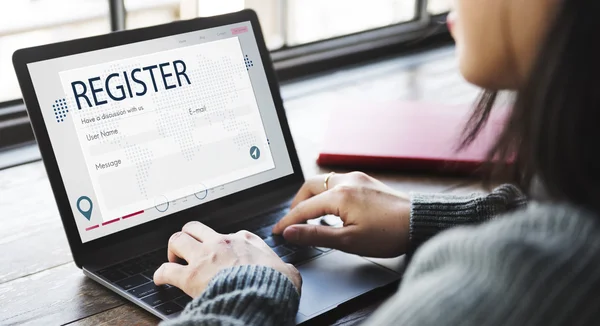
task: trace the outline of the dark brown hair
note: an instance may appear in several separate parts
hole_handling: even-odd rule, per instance
[[[600,1],[580,0],[563,0],[548,35],[542,45],[528,80],[522,88],[518,90],[511,114],[503,131],[488,156],[490,163],[499,160],[503,162],[514,157],[514,164],[504,169],[502,175],[509,178],[528,193],[535,179],[539,180],[549,200],[570,202],[600,212],[600,164],[598,152],[600,152],[600,44],[596,44],[600,33],[600,21],[597,16],[600,12]],[[477,136],[487,121],[497,96],[495,92],[485,91],[480,98],[465,131],[463,146],[470,144]]]

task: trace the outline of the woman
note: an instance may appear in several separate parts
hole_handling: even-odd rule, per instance
[[[331,247],[362,255],[391,257],[416,250],[398,292],[365,323],[371,325],[431,325],[600,324],[600,170],[597,159],[600,116],[600,49],[595,42],[599,28],[600,0],[455,0],[455,10],[448,21],[456,41],[461,72],[468,81],[489,90],[515,90],[517,94],[511,118],[490,157],[499,160],[514,159],[515,184],[528,191],[529,203],[525,207],[525,197],[515,186],[505,185],[482,197],[415,194],[408,200],[381,183],[363,174],[331,175],[308,180],[294,200],[291,212],[273,229],[291,242]],[[154,275],[156,284],[173,284],[196,298],[171,325],[214,324],[292,324],[298,307],[301,278],[294,266],[285,264],[257,237],[245,232],[229,235],[221,235],[197,222],[188,224],[169,241],[169,263],[162,266]],[[470,122],[465,143],[473,140],[489,114],[495,95],[489,91],[482,99]],[[297,223],[328,213],[338,214],[345,222],[344,228],[330,228]],[[183,266],[175,263],[179,256],[190,264]]]

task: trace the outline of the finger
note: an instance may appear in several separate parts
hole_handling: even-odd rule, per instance
[[[326,191],[325,186],[325,180],[329,174],[327,174],[314,177],[306,181],[302,186],[294,198],[291,205],[292,209],[296,207],[299,203],[307,199]],[[329,178],[327,182],[328,187],[326,188],[330,189],[335,186],[340,179],[343,175],[333,174]]]
[[[217,238],[219,234],[211,228],[200,222],[194,221],[195,222],[190,222],[184,225],[182,231],[188,234],[200,242],[204,242],[213,240]]]
[[[255,234],[250,232],[246,230],[241,230],[235,233],[237,236],[250,241],[254,241],[263,242],[261,238]]]
[[[317,182],[317,178],[312,178],[310,179],[305,181],[305,182],[298,191],[293,200],[292,201],[290,208],[292,209],[296,207],[299,203],[317,194],[317,190],[316,186]]]
[[[179,257],[189,263],[192,256],[201,250],[201,245],[198,241],[188,234],[184,232],[178,232],[173,235],[169,240],[168,249],[168,260],[171,262],[177,262]]]
[[[186,279],[186,267],[182,265],[174,263],[163,263],[155,272],[153,278],[155,284],[160,285],[169,284],[181,288],[181,282]]]
[[[310,219],[317,218],[327,214],[332,214],[339,215],[337,201],[334,192],[323,192],[302,202],[295,207],[274,226],[273,231],[274,234],[281,234],[286,227],[295,224],[303,223]]]
[[[338,249],[344,250],[344,237],[352,226],[343,228],[337,228],[319,225],[293,225],[286,228],[283,232],[283,237],[289,242],[295,244],[307,246],[315,246]]]

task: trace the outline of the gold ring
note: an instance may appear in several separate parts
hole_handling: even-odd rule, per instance
[[[335,173],[336,172],[331,172],[325,177],[324,182],[324,188],[326,192],[328,189],[328,184],[329,180]]]

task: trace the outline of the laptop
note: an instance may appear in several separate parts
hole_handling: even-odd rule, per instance
[[[237,13],[185,21],[19,50],[12,57],[24,99],[75,262],[85,275],[163,320],[176,317],[192,299],[175,286],[155,286],[152,280],[154,271],[167,260],[166,247],[169,237],[189,221],[199,220],[222,234],[248,229],[258,235],[285,261],[296,265],[304,280],[297,323],[305,322],[361,295],[400,280],[401,266],[323,248],[294,246],[271,234],[271,228],[288,210],[290,201],[304,180],[286,118],[273,66],[255,12],[246,9]]]

